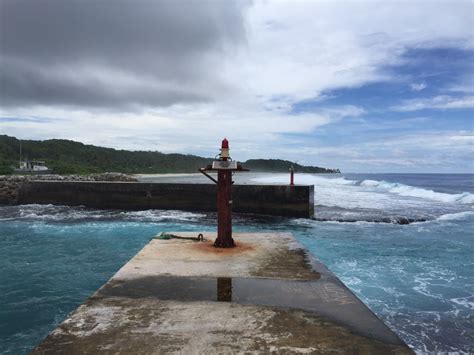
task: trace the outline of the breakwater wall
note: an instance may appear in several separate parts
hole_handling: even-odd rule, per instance
[[[147,209],[174,209],[192,211],[216,211],[216,186],[212,184],[143,183],[137,182],[92,182],[48,181],[26,181],[19,186],[16,196],[15,203],[20,204],[28,204],[32,203],[45,204],[68,205],[72,206],[81,205],[88,207],[103,209],[142,210]],[[311,218],[314,214],[314,186],[294,185],[233,185],[233,212],[240,213],[260,214],[292,217]]]
[[[18,175],[0,175],[0,205],[14,205],[19,203],[19,191],[21,186],[25,183],[31,181],[68,181],[72,182],[83,181],[119,181],[136,182],[137,180],[133,177],[129,175],[121,173],[113,173],[106,173],[83,175],[68,175],[46,174],[34,175],[36,174]]]

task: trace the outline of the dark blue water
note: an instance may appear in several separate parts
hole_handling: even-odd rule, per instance
[[[472,201],[472,175],[445,175],[427,176],[390,174],[386,175],[362,175],[328,176],[296,175],[300,182],[315,183],[316,210],[328,216],[327,221],[296,219],[236,217],[235,229],[245,231],[272,230],[290,231],[315,255],[329,266],[372,310],[417,351],[473,351],[474,283],[474,215]],[[212,231],[215,215],[173,211],[141,211],[137,212],[99,211],[81,208],[31,205],[0,208],[0,353],[25,354],[112,275],[159,231]],[[403,225],[392,223],[374,223],[366,221],[384,216],[394,217],[403,212],[407,217],[426,216],[426,222]],[[287,175],[249,175],[246,181],[278,182]],[[356,222],[331,222],[333,215]]]

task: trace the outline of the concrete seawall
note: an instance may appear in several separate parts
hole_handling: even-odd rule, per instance
[[[76,206],[81,205],[88,207],[103,209],[141,210],[146,209],[175,209],[191,211],[216,211],[216,186],[212,184],[143,183],[127,182],[74,182],[52,181],[30,181],[22,184],[19,189],[16,203],[23,204],[37,203],[42,204],[52,204]],[[264,185],[233,185],[233,211],[238,213],[262,214],[269,215],[308,218],[312,218],[314,214],[314,186]]]

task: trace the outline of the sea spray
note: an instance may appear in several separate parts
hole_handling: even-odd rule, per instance
[[[363,221],[405,224],[433,220],[445,214],[463,212],[471,209],[474,201],[474,193],[467,191],[452,193],[441,192],[422,186],[413,186],[402,183],[377,180],[370,178],[355,179],[351,176],[347,177],[334,175],[296,174],[296,180],[297,184],[311,184],[315,186],[315,218],[323,221],[327,220],[345,222]],[[285,174],[274,174],[252,178],[252,182],[269,184],[286,182],[289,177]]]

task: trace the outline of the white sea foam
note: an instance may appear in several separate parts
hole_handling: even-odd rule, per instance
[[[125,220],[143,222],[163,222],[168,221],[187,222],[195,222],[206,216],[205,214],[173,210],[152,210],[134,211],[100,210],[90,209],[83,207],[74,207],[47,205],[29,204],[31,205],[9,206],[2,211],[3,215],[0,215],[0,220],[28,219],[49,222],[65,222],[86,221]]]
[[[466,218],[474,217],[474,212],[472,211],[466,211],[464,212],[445,214],[437,218],[438,221],[442,221],[459,220],[468,219]]]
[[[366,191],[357,185],[358,181],[348,179],[340,177],[326,177],[309,174],[298,174],[295,179],[297,184],[315,185],[315,203],[318,205],[333,207],[339,207],[347,209],[370,208],[384,210],[395,202],[387,194],[374,191]],[[251,180],[255,182],[269,184],[275,184],[288,183],[288,176],[285,174],[275,174],[275,175],[260,177]]]
[[[143,211],[122,212],[122,215],[127,218],[130,218],[136,220],[141,220],[152,221],[157,222],[165,220],[188,221],[195,221],[206,216],[205,214],[182,211],[172,210],[141,210]]]
[[[362,181],[351,180],[343,177],[330,177],[318,176],[311,174],[298,174],[295,178],[296,183],[301,184],[307,184],[316,185],[315,196],[319,204],[330,206],[373,208],[381,208],[388,207],[393,203],[397,204],[393,195],[410,198],[412,203],[416,203],[415,199],[422,200],[459,204],[474,204],[474,194],[467,192],[456,194],[452,194],[437,192],[431,190],[398,183],[394,183],[367,179]],[[253,178],[255,182],[272,184],[281,183],[288,183],[288,178],[287,174],[275,174],[275,175]]]
[[[414,197],[424,199],[428,199],[448,203],[453,203],[474,204],[474,194],[467,192],[459,194],[451,194],[436,192],[432,190],[415,187],[398,183],[392,183],[384,181],[367,180],[363,180],[359,186],[370,187],[385,191],[389,193],[397,194],[401,196]]]
[[[451,298],[450,300],[455,303],[459,305],[463,306],[469,309],[474,309],[474,297],[470,296],[472,297],[467,297]]]

